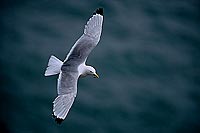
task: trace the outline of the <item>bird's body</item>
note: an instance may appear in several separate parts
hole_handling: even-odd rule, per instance
[[[48,63],[48,66],[45,72],[45,76],[49,76],[57,74],[59,74],[58,80],[57,83],[57,91],[58,95],[54,101],[53,104],[53,115],[58,123],[61,123],[66,117],[73,103],[77,93],[77,84],[79,77],[83,77],[89,75],[93,75],[97,77],[96,71],[92,66],[88,66],[85,64],[88,56],[93,49],[95,48],[98,43],[100,39],[102,29],[103,19],[103,10],[102,8],[98,8],[91,18],[89,20],[85,26],[84,32],[82,36],[79,38],[71,49],[66,58],[63,62],[54,56],[51,56]]]

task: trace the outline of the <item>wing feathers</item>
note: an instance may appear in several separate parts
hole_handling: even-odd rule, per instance
[[[73,59],[78,59],[83,58],[79,61],[79,65],[84,61],[85,61],[87,57],[92,50],[97,44],[99,42],[102,30],[103,18],[103,10],[102,8],[98,8],[91,18],[90,18],[86,24],[84,29],[84,33],[76,42],[71,49],[66,58],[64,61],[64,64],[68,61],[69,57],[73,57]],[[80,53],[84,53],[84,59],[80,54]]]
[[[74,101],[75,95],[76,94],[71,93],[70,94],[60,95],[54,100],[53,105],[53,115],[56,117],[54,118],[62,119],[64,120],[68,113]]]
[[[99,14],[93,15],[92,18],[91,17],[85,26],[84,33],[85,34],[91,37],[95,38],[99,38],[101,34],[102,29],[103,17],[102,15]]]

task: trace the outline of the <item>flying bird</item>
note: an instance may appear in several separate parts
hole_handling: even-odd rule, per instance
[[[59,74],[57,81],[57,96],[53,102],[53,112],[52,114],[55,119],[55,121],[59,124],[65,119],[72,105],[77,94],[77,84],[78,80],[80,77],[84,77],[88,75],[91,75],[97,78],[99,77],[96,72],[95,68],[91,66],[86,65],[86,61],[88,57],[88,56],[98,43],[99,42],[102,30],[103,18],[103,8],[98,8],[93,14],[91,18],[90,18],[85,26],[84,31],[82,35],[76,42],[71,49],[66,58],[63,62],[54,56],[52,54],[48,62],[48,65],[45,72],[45,76],[49,76]]]

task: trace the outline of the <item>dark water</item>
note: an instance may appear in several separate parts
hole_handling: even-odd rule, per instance
[[[106,133],[176,133],[199,133],[200,131],[200,61],[200,2],[197,0],[154,0],[150,1],[146,0],[113,1],[67,0],[31,0],[27,1],[23,0],[2,0],[0,6],[0,12],[1,16],[0,23],[1,34],[0,39],[0,106],[0,132],[19,133],[35,133],[46,132],[53,133],[68,132],[72,133],[79,132]],[[82,33],[84,25],[94,10],[99,7],[104,7],[105,15],[104,20],[103,33],[99,44],[89,57],[88,64],[94,65],[100,76],[99,80],[88,77],[79,81],[78,90],[78,95],[72,108],[66,120],[60,126],[55,123],[51,116],[52,108],[52,102],[56,95],[56,76],[46,78],[43,76],[49,56],[53,54],[63,60],[73,44]]]

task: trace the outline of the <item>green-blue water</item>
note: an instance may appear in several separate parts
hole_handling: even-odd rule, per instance
[[[23,0],[3,0],[0,5],[0,12],[1,16],[0,23],[0,100],[0,133],[41,133],[45,132],[52,133],[68,132],[73,133],[87,132],[92,133],[200,133],[200,75],[200,2],[197,0],[132,0],[134,1],[104,0],[93,1],[87,0],[62,0],[58,1],[48,0],[31,0],[27,1]],[[56,96],[56,86],[57,76],[49,77],[43,77],[49,56],[52,54],[63,60],[73,44],[83,32],[84,25],[94,10],[99,7],[103,7],[105,12],[103,30],[101,41],[91,54],[87,63],[94,66],[101,77],[97,80],[89,77],[80,80],[78,86],[78,94],[74,103],[66,119],[61,125],[57,125],[51,117],[52,107],[52,102]]]

